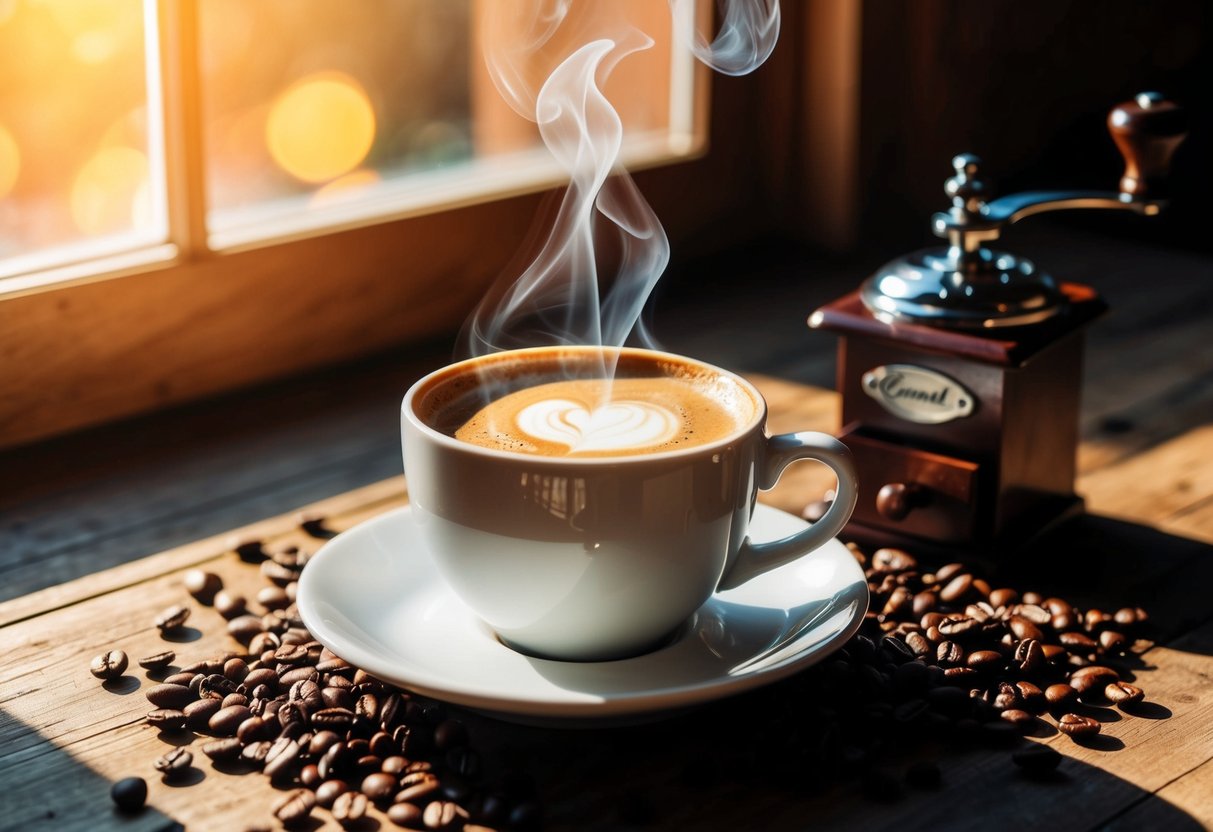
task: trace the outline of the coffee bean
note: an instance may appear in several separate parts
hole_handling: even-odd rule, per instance
[[[998,670],[1004,665],[1005,660],[1002,654],[996,651],[990,650],[979,650],[972,653],[966,658],[966,665],[982,672]]]
[[[1144,697],[1144,691],[1140,688],[1127,682],[1119,681],[1106,685],[1104,693],[1105,697],[1113,703],[1119,706],[1130,706],[1140,703]]]
[[[411,803],[394,803],[386,812],[388,819],[398,826],[409,828],[415,828],[422,823],[423,813],[422,809]]]
[[[1084,738],[1093,736],[1099,733],[1101,726],[1097,720],[1087,717],[1071,713],[1067,713],[1058,718],[1058,730],[1072,737]]]
[[[178,777],[192,765],[193,756],[185,747],[178,747],[169,751],[154,761],[153,767],[167,779]]]
[[[90,671],[92,675],[99,679],[107,681],[120,678],[128,667],[128,657],[122,650],[110,650],[105,653],[94,657],[90,664]]]
[[[260,617],[244,614],[233,617],[228,624],[228,634],[242,644],[249,644],[254,637],[265,630]]]
[[[949,581],[940,592],[940,600],[946,603],[953,603],[961,599],[971,591],[973,582],[973,577],[969,574],[965,573],[961,573]]]
[[[1017,708],[1020,704],[1020,698],[1018,694],[1018,690],[1011,684],[1004,682],[999,684],[998,688],[998,692],[995,696],[993,703],[994,707],[1000,711]]]
[[[1097,609],[1092,609],[1087,611],[1084,617],[1084,623],[1085,629],[1093,632],[1103,628],[1109,622],[1114,620],[1109,614]]]
[[[946,583],[961,573],[965,571],[966,567],[963,563],[951,563],[937,569],[934,574],[935,582],[942,583]]]
[[[401,789],[394,797],[395,803],[422,803],[439,790],[441,784],[437,777],[429,773],[418,772],[415,776],[407,775],[401,779]]]
[[[288,688],[296,682],[310,679],[314,681],[318,681],[320,677],[313,666],[307,665],[303,665],[292,668],[281,675],[279,679],[279,684]]]
[[[174,651],[164,651],[162,652],[138,659],[137,663],[142,667],[149,670],[160,670],[172,664],[176,657]]]
[[[1059,634],[1058,641],[1064,646],[1072,650],[1092,651],[1097,647],[1097,642],[1084,633],[1078,632],[1064,632]]]
[[[1008,622],[1012,633],[1019,639],[1033,639],[1039,641],[1044,639],[1044,635],[1038,626],[1027,618],[1021,615],[1013,615]]]
[[[220,699],[202,699],[190,702],[182,709],[187,717],[187,726],[194,730],[206,730],[209,726],[209,719],[223,707]]]
[[[301,754],[301,749],[297,740],[280,737],[271,744],[265,759],[265,774],[273,780],[285,778],[293,773]]]
[[[281,639],[277,634],[263,631],[259,631],[254,633],[248,644],[249,654],[256,657],[268,653],[272,656],[273,652],[282,645]],[[260,621],[258,618],[258,627],[260,627]]]
[[[198,694],[200,698],[222,699],[230,694],[238,692],[238,685],[220,673],[215,673],[204,677],[198,686]]]
[[[238,658],[233,658],[224,663],[222,674],[228,679],[238,684],[245,681],[249,672],[248,664],[242,659]]]
[[[382,802],[391,798],[397,790],[397,780],[395,776],[381,771],[377,771],[366,776],[361,782],[360,789],[362,794],[377,802]]]
[[[302,823],[310,814],[316,803],[315,795],[307,789],[298,789],[288,793],[276,801],[272,807],[273,816],[286,827]]]
[[[331,810],[334,819],[343,826],[358,823],[366,816],[368,805],[368,799],[365,794],[355,791],[345,791],[336,797],[332,805]]]
[[[225,590],[220,590],[214,597],[213,602],[214,608],[224,619],[232,620],[246,613],[247,601],[243,595]]]
[[[967,616],[955,618],[948,618],[942,621],[937,625],[940,633],[943,637],[948,639],[963,640],[978,633],[980,624],[977,620]]]
[[[250,709],[243,705],[233,705],[227,707],[223,707],[211,716],[208,721],[208,727],[215,736],[227,737],[234,736],[243,722],[253,716]]]
[[[215,574],[198,569],[193,569],[186,572],[183,579],[184,585],[188,593],[202,604],[207,605],[212,603],[216,594],[223,588],[222,580]]]
[[[1000,588],[992,591],[989,596],[989,603],[996,608],[1008,606],[1016,602],[1019,598],[1019,593],[1015,590],[1011,588]]]
[[[335,707],[322,709],[312,714],[311,724],[318,728],[339,732],[347,731],[352,726],[355,716],[353,712],[344,708]]]
[[[183,730],[186,724],[186,715],[182,710],[161,708],[149,712],[146,716],[147,723],[163,731],[172,732]]]
[[[871,556],[871,566],[872,570],[879,573],[894,572],[902,572],[917,569],[918,563],[914,557],[903,550],[892,548],[883,548],[876,550]]]
[[[187,671],[182,671],[163,678],[162,683],[167,684],[174,684],[184,686],[188,688],[193,679],[197,674]]]
[[[1035,722],[1035,718],[1029,711],[1013,708],[1001,711],[1000,718],[1024,730]]]
[[[1055,749],[1050,746],[1039,743],[1032,743],[1024,748],[1016,751],[1012,755],[1012,762],[1029,774],[1040,774],[1056,769],[1061,761],[1062,755]]]
[[[918,632],[908,632],[905,637],[905,641],[907,646],[916,657],[923,657],[927,655],[931,652],[931,644],[927,638]]]
[[[1044,709],[1046,705],[1046,701],[1044,693],[1039,687],[1032,683],[1027,681],[1017,681],[1015,686],[1024,709],[1034,713],[1038,713]]]
[[[1056,632],[1063,632],[1072,631],[1078,622],[1073,613],[1066,612],[1054,614],[1050,620],[1050,625]]]
[[[147,797],[147,782],[140,777],[127,777],[116,782],[111,786],[110,795],[112,800],[120,811],[128,813],[136,812],[143,807]]]
[[[1125,635],[1117,631],[1111,630],[1105,630],[1099,634],[1099,646],[1107,653],[1113,655],[1120,655],[1128,651],[1129,643]]]
[[[162,611],[154,620],[154,625],[160,630],[165,633],[174,631],[182,627],[190,615],[190,608],[180,605],[174,605]]]
[[[964,660],[965,656],[963,648],[954,641],[947,640],[940,643],[936,649],[936,659],[939,664],[953,666],[961,664]]]
[[[299,570],[284,565],[273,560],[266,560],[261,563],[260,569],[263,576],[280,587],[298,579],[299,575]]]
[[[423,823],[427,829],[447,829],[467,819],[469,814],[462,806],[450,801],[434,801],[425,807],[423,814]]]
[[[1045,608],[1037,604],[1026,603],[1022,603],[1012,607],[1010,610],[1011,616],[1017,616],[1026,620],[1039,627],[1045,626],[1049,624],[1052,618],[1052,614]]]
[[[1076,691],[1068,684],[1059,684],[1050,685],[1044,689],[1045,700],[1050,707],[1057,708],[1067,706],[1076,698]]]
[[[236,730],[236,736],[243,743],[247,744],[255,741],[269,739],[276,733],[278,726],[274,719],[258,716],[251,716],[240,724]]]
[[[240,752],[241,759],[259,768],[264,766],[267,756],[273,744],[270,740],[258,740],[245,745]]]
[[[1070,685],[1080,698],[1094,695],[1101,696],[1106,686],[1119,680],[1118,674],[1113,670],[1104,666],[1090,665],[1071,672]]]
[[[1014,657],[1016,669],[1025,676],[1032,676],[1040,672],[1044,668],[1045,660],[1038,640],[1032,639],[1027,639],[1020,642],[1016,647]]]
[[[329,779],[321,783],[317,788],[315,792],[317,803],[324,808],[328,808],[332,807],[339,796],[349,791],[350,787],[344,781],[336,779]]]
[[[180,710],[185,708],[194,698],[189,688],[183,685],[171,684],[160,684],[148,688],[145,692],[146,699],[158,708],[175,709]]]
[[[206,756],[217,762],[231,761],[240,757],[243,749],[239,740],[235,738],[224,738],[205,743],[201,749]]]
[[[291,601],[283,588],[276,586],[269,586],[259,590],[257,596],[257,601],[264,607],[269,610],[273,610],[282,609],[290,605]]]
[[[1120,626],[1127,628],[1131,627],[1138,622],[1138,616],[1136,611],[1132,608],[1124,608],[1117,610],[1113,617],[1113,621]]]
[[[302,645],[296,644],[285,644],[275,650],[274,659],[278,664],[283,665],[297,666],[306,663],[308,659],[308,651]]]

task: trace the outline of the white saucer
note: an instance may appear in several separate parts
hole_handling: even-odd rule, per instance
[[[297,606],[307,627],[317,639],[341,657],[380,678],[421,694],[516,721],[531,722],[629,718],[698,704],[773,682],[815,663],[842,645],[859,628],[869,600],[864,574],[846,547],[834,539],[807,558],[762,575],[736,589],[718,593],[703,605],[671,643],[643,656],[618,661],[575,663],[533,658],[508,648],[450,592],[419,542],[407,506],[378,516],[333,538],[309,561],[298,585]],[[804,520],[759,504],[750,527],[756,541],[782,537],[806,526]]]

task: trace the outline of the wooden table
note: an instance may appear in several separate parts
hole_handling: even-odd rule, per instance
[[[928,751],[942,765],[944,786],[887,803],[863,799],[854,781],[845,780],[822,791],[727,770],[709,786],[687,776],[686,742],[732,726],[762,723],[747,696],[654,724],[605,730],[530,729],[464,713],[488,771],[525,770],[535,777],[547,808],[548,828],[608,829],[629,828],[972,828],[983,818],[999,829],[1014,821],[1030,828],[1199,828],[1213,823],[1213,622],[1208,621],[1213,572],[1213,463],[1207,425],[1138,453],[1119,454],[1094,442],[1084,446],[1085,473],[1080,484],[1094,513],[1059,533],[1048,552],[1007,569],[1009,579],[1109,607],[1138,600],[1153,610],[1160,643],[1145,652],[1138,679],[1152,707],[1105,725],[1104,741],[1084,747],[1057,733],[1042,739],[1066,755],[1058,780],[1040,783],[1018,775],[1005,750]],[[319,545],[299,529],[295,515],[285,515],[0,604],[0,774],[3,829],[167,829],[242,829],[271,824],[269,808],[277,793],[259,772],[240,776],[219,772],[199,753],[194,775],[181,785],[162,783],[150,763],[169,746],[142,718],[149,708],[142,692],[155,681],[137,666],[118,682],[102,685],[87,671],[91,657],[114,646],[135,657],[175,648],[179,665],[233,648],[217,612],[197,604],[185,634],[168,644],[151,623],[166,605],[189,600],[181,581],[186,568],[202,565],[220,575],[227,586],[250,593],[263,584],[258,571],[230,551],[237,536]],[[836,405],[834,393],[768,378],[755,379],[772,405],[772,429],[829,428]],[[404,483],[397,477],[314,505],[334,529],[344,529],[406,501]],[[131,818],[113,813],[107,792],[112,781],[136,773],[150,783],[149,807]],[[778,507],[795,511],[821,489],[810,466],[802,466],[768,497]],[[338,828],[322,809],[311,828]],[[196,748],[206,739],[187,734],[185,741]],[[1196,492],[1205,496],[1195,504],[1183,498]]]
[[[1070,279],[1098,285],[1114,312],[1090,331],[1077,490],[1086,496],[1088,512],[999,570],[998,580],[1106,609],[1140,603],[1153,614],[1155,645],[1145,650],[1136,675],[1150,706],[1106,724],[1100,741],[1083,747],[1056,733],[1038,738],[1066,755],[1057,778],[1040,782],[1020,777],[1004,750],[959,749],[922,744],[890,763],[897,774],[919,756],[939,761],[944,785],[890,802],[868,800],[852,777],[821,786],[730,752],[731,736],[764,726],[762,690],[649,725],[593,730],[536,730],[463,713],[489,773],[525,771],[535,778],[546,807],[548,829],[1032,829],[1191,829],[1213,827],[1213,395],[1213,285],[1210,258],[1067,234],[1024,251]],[[343,493],[310,506],[341,530],[405,502],[401,477],[348,491],[399,468],[392,412],[403,380],[394,368],[371,395],[341,376],[263,394],[252,419],[228,400],[187,413],[0,456],[0,565],[9,581],[0,614],[0,829],[148,829],[237,830],[273,826],[268,809],[277,793],[260,774],[225,775],[196,753],[196,770],[181,784],[162,783],[150,763],[169,746],[142,718],[149,708],[143,693],[155,681],[137,667],[108,688],[88,674],[92,656],[118,646],[133,658],[171,647],[181,664],[234,648],[214,610],[197,606],[180,641],[167,643],[151,624],[163,607],[188,600],[181,581],[185,570],[201,564],[246,593],[263,584],[256,568],[239,561],[230,548],[240,536],[317,547],[298,527],[294,511],[137,560],[131,556],[191,539],[300,504],[303,495]],[[836,430],[837,399],[830,389],[830,337],[811,340],[799,320],[815,305],[854,285],[854,273],[831,282],[804,283],[802,265],[792,261],[778,279],[728,305],[730,329],[720,330],[720,308],[686,312],[670,347],[752,373],[772,405],[772,428]],[[797,512],[823,488],[810,466],[798,466],[764,500]],[[149,780],[149,806],[133,818],[115,814],[107,794],[113,780],[133,773]],[[705,747],[734,762],[707,779],[695,774]],[[258,478],[223,476],[217,470],[263,453]],[[337,828],[319,809],[311,828]],[[329,407],[333,388],[340,390],[342,407]],[[301,419],[317,412],[324,429]],[[766,324],[773,308],[790,312]]]

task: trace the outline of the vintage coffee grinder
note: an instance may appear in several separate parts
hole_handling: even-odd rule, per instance
[[[1054,191],[1026,192],[991,199],[976,156],[963,154],[953,158],[954,174],[944,185],[953,207],[932,217],[933,233],[947,240],[946,247],[918,251],[884,265],[857,290],[811,313],[809,326],[839,333],[838,385],[842,398],[842,439],[854,452],[860,483],[859,501],[846,534],[864,544],[994,551],[1010,549],[1083,505],[1074,491],[1084,327],[1105,311],[1105,304],[1091,287],[1053,280],[1025,258],[986,247],[1010,225],[1033,214],[1064,209],[1119,209],[1154,216],[1164,204],[1162,187],[1172,154],[1185,135],[1183,111],[1157,94],[1144,93],[1110,111],[1107,125],[1127,164],[1118,193]]]

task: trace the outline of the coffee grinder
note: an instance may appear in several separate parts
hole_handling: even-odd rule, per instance
[[[811,313],[809,327],[839,333],[838,388],[842,398],[841,439],[852,449],[859,473],[859,501],[845,534],[864,544],[995,552],[1010,549],[1083,506],[1074,491],[1084,328],[1107,309],[1092,287],[1055,280],[1025,258],[986,247],[1009,226],[1033,214],[1068,209],[1117,209],[1152,216],[1164,206],[1163,184],[1172,154],[1185,135],[1183,111],[1156,93],[1144,93],[1110,111],[1107,126],[1127,165],[1118,191],[1029,191],[991,199],[979,158],[966,153],[953,158],[954,173],[944,185],[953,207],[931,219],[934,233],[947,241],[946,247],[918,251],[885,264],[858,289]]]

